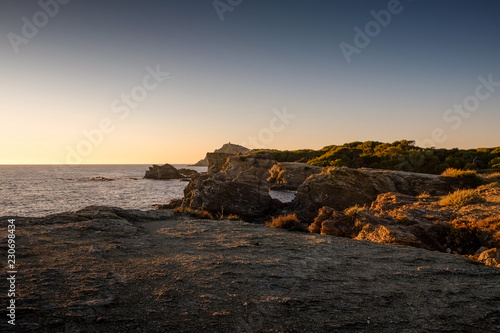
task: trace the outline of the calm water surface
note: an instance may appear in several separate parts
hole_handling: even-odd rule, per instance
[[[33,165],[15,166],[0,165],[0,216],[42,216],[53,213],[77,210],[92,205],[116,206],[127,209],[152,209],[151,204],[166,203],[172,199],[183,197],[183,191],[188,182],[183,182],[179,180],[155,180],[143,179],[145,172],[150,165],[91,165],[53,166],[49,165],[37,166]],[[206,167],[194,167],[183,165],[174,165],[178,168],[186,167],[201,172],[206,171]],[[106,182],[95,178],[104,177],[112,180]]]

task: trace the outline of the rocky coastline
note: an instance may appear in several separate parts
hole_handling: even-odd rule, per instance
[[[387,170],[361,168],[333,167],[320,168],[301,163],[279,163],[271,155],[264,153],[238,155],[219,153],[207,153],[208,172],[193,178],[185,190],[184,198],[175,202],[175,206],[188,211],[207,211],[213,216],[235,215],[247,221],[262,222],[283,214],[295,214],[310,232],[377,242],[419,247],[431,250],[470,256],[492,266],[500,267],[500,207],[500,185],[493,179],[465,178]],[[461,207],[441,205],[439,201],[450,193],[468,190],[474,191],[483,201]],[[289,203],[283,203],[269,196],[269,189],[292,190],[296,192],[295,199]],[[481,252],[490,251],[489,257],[481,257]]]
[[[278,162],[273,155],[265,152],[229,153],[207,153],[208,172],[187,174],[168,165],[150,167],[149,177],[190,177],[182,198],[148,211],[98,206],[38,218],[8,217],[16,222],[16,246],[20,268],[16,302],[17,332],[194,332],[198,331],[227,332],[494,332],[500,331],[500,250],[500,186],[497,179],[438,175],[371,169],[339,167],[317,167],[295,162]],[[293,216],[306,232],[294,232],[266,226],[267,221]],[[270,197],[269,189],[295,191],[295,200],[285,203]],[[450,194],[463,192],[471,195],[472,200],[460,205],[448,203]],[[2,261],[7,262],[7,237],[2,234]],[[10,327],[2,321],[0,327],[7,332]],[[0,313],[5,319],[9,311],[4,308]],[[0,297],[6,303],[7,293]]]

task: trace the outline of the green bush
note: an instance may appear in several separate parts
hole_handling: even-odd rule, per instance
[[[346,166],[352,168],[359,168],[363,167],[416,172],[436,174],[440,174],[448,168],[471,170],[494,168],[500,169],[500,147],[492,148],[483,148],[462,150],[457,148],[449,149],[422,148],[415,145],[415,141],[401,140],[390,143],[386,143],[374,141],[359,142],[359,141],[337,145],[327,146],[319,150],[302,149],[293,151],[267,150],[254,150],[250,154],[269,154],[279,162],[305,162],[311,165],[320,166]]]
[[[493,169],[500,169],[500,157],[497,157],[493,159],[489,162],[489,167]]]

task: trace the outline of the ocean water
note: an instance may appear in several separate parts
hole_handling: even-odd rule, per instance
[[[116,206],[121,208],[146,210],[153,209],[152,204],[168,203],[169,200],[183,197],[183,191],[188,182],[177,180],[152,180],[143,178],[146,171],[150,165],[70,165],[58,166],[44,165],[40,166],[32,165],[0,165],[0,216],[27,216],[32,217],[43,216],[54,213],[77,210],[92,205]],[[207,167],[195,167],[184,165],[174,165],[178,168],[184,167],[205,173]],[[104,177],[112,180],[104,181],[96,177]]]

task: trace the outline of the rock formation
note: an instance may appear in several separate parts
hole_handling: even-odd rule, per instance
[[[153,165],[151,168],[150,166],[148,171],[146,171],[144,178],[151,179],[178,179],[182,177],[179,171],[174,167],[169,164],[165,164],[161,166],[157,165]]]
[[[345,214],[330,207],[321,208],[318,215],[309,229],[313,232],[342,237],[347,237],[362,240],[367,240],[380,243],[395,244],[425,248],[431,250],[446,251],[446,236],[449,232],[449,226],[443,221],[450,220],[451,212],[418,208],[418,199],[404,194],[390,192],[379,195],[369,208],[362,208],[350,214]]]
[[[276,162],[267,155],[238,156],[222,153],[208,153],[207,158],[209,165],[207,174],[192,179],[184,191],[185,195],[182,207],[197,210],[206,210],[214,214],[235,214],[244,218],[263,218],[277,209],[280,205],[279,201],[273,199],[269,196],[268,171]]]
[[[226,144],[225,144],[220,148],[215,150],[213,153],[218,153],[234,155],[241,154],[245,154],[249,152],[250,150],[240,145],[233,144],[229,143]],[[209,166],[208,157],[206,157],[195,164],[193,165],[196,166]],[[211,153],[207,153],[207,155],[209,154]]]
[[[376,199],[379,194],[390,192],[396,192],[409,195],[417,195],[424,192],[428,192],[433,195],[446,194],[453,188],[452,183],[440,176],[396,171],[368,169],[353,169],[342,167],[340,168],[325,168],[321,173],[312,175],[298,188],[295,201],[295,208],[302,219],[312,221],[321,207],[326,206],[331,207],[337,210],[342,210],[356,204],[361,205],[369,205]]]
[[[205,167],[208,166],[208,162],[206,158],[206,157],[193,164],[193,166],[201,166]]]
[[[189,178],[195,177],[199,175],[197,171],[189,169],[184,168],[178,169],[169,164],[165,164],[161,166],[154,165],[147,170],[144,178],[153,179],[162,179],[166,180],[170,179]]]
[[[484,247],[484,251],[494,248],[500,248],[500,233],[498,209],[500,205],[500,184],[485,185],[476,189],[481,196],[489,198],[476,203],[486,202],[490,205],[467,208],[445,207],[440,204],[441,197],[457,189],[470,186],[459,179],[426,174],[369,169],[331,168],[314,168],[298,163],[278,163],[268,154],[261,153],[242,156],[220,153],[208,153],[207,158],[209,165],[207,174],[194,178],[186,188],[182,207],[197,210],[206,210],[214,216],[236,214],[246,219],[257,220],[288,213],[296,213],[300,221],[309,225],[310,232],[382,243],[403,245],[464,255],[475,255],[475,260],[496,266],[499,261],[490,253],[480,256],[479,249]],[[283,204],[269,197],[268,187],[276,184],[291,189],[298,186],[296,198],[289,204]]]
[[[477,193],[485,198],[486,203],[469,204],[462,207],[448,206],[441,206],[439,196],[435,197],[427,195],[417,197],[391,192],[379,194],[371,206],[355,206],[343,211],[337,210],[331,207],[322,207],[314,221],[308,228],[311,232],[383,243],[403,245],[424,248],[430,250],[467,255],[482,263],[500,268],[500,261],[494,249],[500,249],[500,188],[493,186],[485,185],[476,189]]]
[[[272,167],[269,171],[270,175],[268,180],[271,184],[271,189],[276,190],[297,190],[300,185],[312,174],[317,174],[321,172],[323,168],[322,167],[312,166],[305,163],[287,162],[280,162]]]
[[[500,268],[500,250],[497,248],[492,248],[488,250],[487,251],[485,247],[483,247],[479,250],[477,251],[480,253],[475,254],[473,257],[480,262],[488,266],[491,266]]]
[[[197,171],[189,169],[183,168],[179,169],[178,170],[179,174],[180,172],[181,177],[186,178],[190,178],[198,176],[199,174]]]

